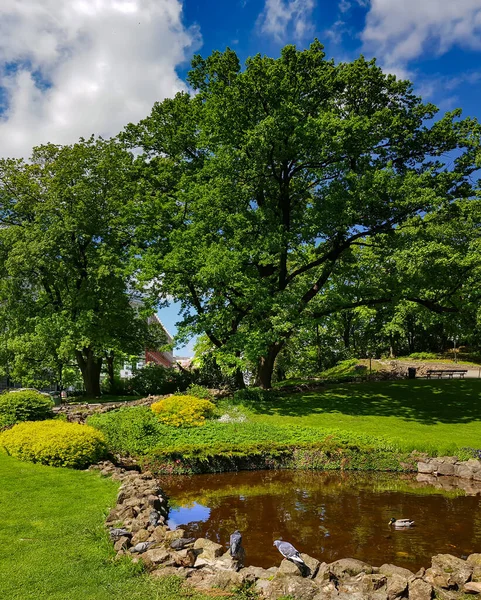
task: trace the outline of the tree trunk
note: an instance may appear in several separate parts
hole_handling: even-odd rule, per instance
[[[77,362],[81,372],[87,398],[88,397],[98,397],[101,395],[100,386],[100,375],[102,364],[102,357],[95,357],[93,350],[90,348],[84,348],[82,351],[78,350],[75,351]]]
[[[237,368],[234,373],[234,377],[235,385],[236,389],[245,389],[244,375],[241,369]]]
[[[265,355],[259,359],[256,382],[256,386],[266,389],[270,389],[272,386],[272,377],[276,358],[283,346],[283,344],[274,344],[269,347],[266,357]]]
[[[109,384],[109,389],[110,393],[114,393],[115,389],[114,363],[114,351],[109,351],[111,352],[106,353],[106,358],[107,372]]]

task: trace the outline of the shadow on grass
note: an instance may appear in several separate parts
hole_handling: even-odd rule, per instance
[[[424,424],[447,423],[468,423],[474,421],[481,421],[481,380],[451,380],[439,381],[408,380],[400,382],[372,382],[332,385],[327,386],[325,390],[280,396],[274,400],[259,402],[249,407],[257,414],[299,417],[312,416],[331,413],[339,413],[352,416],[377,416],[388,417],[392,416]]]

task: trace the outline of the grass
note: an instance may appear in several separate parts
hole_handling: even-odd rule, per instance
[[[1,596],[10,600],[37,600],[42,597],[51,600],[116,600],[120,598],[159,600],[207,600],[207,596],[183,590],[177,578],[152,579],[129,560],[114,560],[114,553],[103,525],[106,509],[115,503],[118,484],[95,473],[56,468],[20,462],[0,452],[0,480],[3,484],[0,499],[0,582]]]
[[[481,447],[481,379],[465,380],[441,380],[437,381],[413,380],[386,382],[365,382],[353,384],[328,385],[322,390],[282,396],[273,401],[262,401],[248,407],[250,419],[258,423],[328,429],[332,428],[384,438],[391,441],[404,450],[414,449],[442,454],[453,452],[462,447]]]

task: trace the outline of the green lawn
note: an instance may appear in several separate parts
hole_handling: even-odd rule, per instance
[[[274,401],[263,401],[249,407],[249,416],[253,421],[279,425],[298,425],[325,429],[333,428],[387,438],[404,449],[433,450],[442,453],[465,447],[481,448],[481,379],[461,380],[412,380],[330,385],[323,390],[282,396]]]
[[[106,510],[115,503],[118,484],[95,473],[48,467],[21,462],[0,453],[0,597],[10,600],[107,600],[119,599],[166,600],[207,600],[206,596],[181,591],[178,578],[151,579],[129,560],[115,561],[112,547],[107,537],[103,522]]]

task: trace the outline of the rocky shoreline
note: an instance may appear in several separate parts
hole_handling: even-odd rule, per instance
[[[219,589],[228,592],[241,587],[248,587],[267,600],[275,600],[284,596],[309,600],[393,600],[405,598],[412,600],[430,600],[435,597],[444,600],[457,600],[468,594],[481,594],[481,554],[472,554],[464,560],[448,554],[433,556],[430,568],[413,573],[407,569],[388,564],[375,567],[356,559],[346,558],[327,564],[307,555],[301,554],[309,570],[301,572],[296,565],[284,559],[279,566],[266,569],[252,566],[244,567],[241,561],[233,559],[223,546],[205,538],[185,539],[183,529],[170,530],[166,523],[169,511],[168,500],[152,474],[117,467],[109,461],[90,467],[121,482],[116,504],[105,521],[118,556],[129,554],[135,562],[141,560],[154,577],[174,574],[184,579],[187,584],[201,590]],[[458,461],[421,464],[451,464],[456,468]],[[433,470],[420,475],[434,477],[438,471]]]

